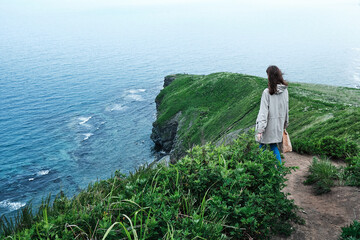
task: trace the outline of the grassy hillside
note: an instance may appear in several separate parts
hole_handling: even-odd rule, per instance
[[[142,168],[127,177],[117,172],[113,178],[95,183],[72,199],[59,195],[51,206],[45,201],[36,215],[32,215],[29,207],[22,209],[23,214],[17,219],[15,224],[7,223],[5,218],[0,218],[0,239],[7,239],[115,239],[125,239],[129,240],[146,239],[237,239],[268,239],[275,234],[289,235],[292,231],[291,223],[300,221],[293,201],[286,198],[286,194],[281,191],[285,185],[285,176],[292,169],[281,166],[274,168],[275,158],[271,152],[260,150],[250,134],[241,136],[233,145],[216,147],[209,144],[202,147],[194,147],[185,158],[173,165],[165,167],[160,164],[152,168]]]
[[[156,100],[160,102],[158,118],[156,124],[163,125],[177,113],[181,110],[180,128],[177,134],[186,149],[195,144],[199,144],[209,141],[216,141],[231,131],[248,128],[254,125],[260,105],[261,92],[267,87],[267,80],[259,77],[233,73],[216,73],[208,75],[188,75],[182,74],[176,75],[176,80],[161,91]],[[360,90],[349,88],[290,82],[289,86],[290,106],[290,124],[288,130],[297,150],[302,151],[303,141],[317,141],[324,136],[331,136],[340,137],[360,143],[360,107]]]
[[[60,194],[51,205],[49,201],[44,202],[34,215],[30,204],[23,208],[19,216],[12,222],[4,217],[0,217],[0,239],[250,239],[268,239],[275,234],[289,235],[293,229],[292,222],[301,222],[296,213],[297,206],[281,191],[285,185],[285,177],[292,169],[282,166],[273,167],[277,161],[271,152],[260,150],[253,137],[254,133],[250,130],[247,134],[242,135],[231,145],[218,147],[209,143],[192,148],[185,157],[173,165],[165,166],[158,164],[152,167],[143,167],[128,176],[116,172],[114,177],[93,184],[72,199]],[[156,124],[164,125],[181,110],[178,137],[188,147],[210,141],[215,141],[231,132],[253,126],[258,112],[261,94],[267,83],[266,79],[239,74],[227,73],[216,73],[205,76],[191,75],[178,75],[176,79],[157,96],[159,114]],[[314,151],[327,148],[331,152],[357,148],[359,144],[359,102],[360,90],[346,88],[294,83],[290,83],[290,124],[289,129],[294,145],[298,151]],[[345,171],[351,185],[360,185],[360,155],[353,157]]]

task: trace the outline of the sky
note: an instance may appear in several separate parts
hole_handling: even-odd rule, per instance
[[[360,5],[360,0],[60,0],[13,0],[9,1],[5,0],[0,0],[0,10],[4,10],[6,8],[19,7],[21,4],[24,8],[39,9],[37,10],[46,9],[69,9],[76,10],[97,8],[110,7],[137,6],[162,6],[197,5],[208,6],[212,5],[221,6],[240,6],[244,4],[249,5],[253,5],[259,7],[265,7],[269,5],[277,5],[282,7],[299,6],[315,7],[318,6],[328,6],[335,5],[339,3],[349,2],[349,4],[355,1]]]

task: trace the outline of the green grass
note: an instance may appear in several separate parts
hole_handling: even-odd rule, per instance
[[[263,78],[241,74],[221,72],[207,75],[188,75],[184,74],[176,75],[176,80],[161,91],[156,100],[159,104],[159,114],[155,125],[163,125],[181,111],[180,126],[178,132],[178,136],[181,143],[180,151],[184,151],[195,144],[200,144],[210,141],[214,142],[224,137],[229,133],[236,130],[249,128],[255,124],[256,119],[259,108],[262,91],[267,87],[267,80]],[[290,82],[289,87],[290,124],[288,130],[295,150],[299,152],[312,153],[317,153],[318,143],[323,137],[328,136],[344,139],[348,142],[354,142],[358,147],[360,143],[360,90],[350,88]]]
[[[309,174],[303,184],[309,185],[313,185],[314,190],[315,194],[323,194],[331,191],[331,187],[336,186],[342,185],[353,186],[360,186],[360,155],[346,159],[347,163],[346,167],[335,167],[329,159],[323,158],[318,160],[315,156],[312,163],[309,168]]]
[[[359,240],[360,238],[360,222],[356,220],[354,220],[353,223],[348,226],[342,228],[342,232],[340,238],[340,240]]]
[[[159,165],[153,168],[142,167],[130,175],[126,176],[117,171],[112,178],[96,182],[70,200],[60,192],[51,205],[48,197],[34,214],[30,205],[22,209],[14,220],[9,220],[4,217],[0,217],[0,231],[1,239],[177,239],[268,239],[275,234],[289,235],[292,231],[291,224],[300,221],[295,213],[296,207],[281,191],[285,185],[285,176],[291,169],[282,166],[276,169],[274,165],[277,161],[271,152],[260,151],[253,138],[254,131],[242,136],[231,145],[218,147],[208,142],[215,142],[233,131],[248,128],[254,125],[259,108],[261,94],[267,85],[266,79],[241,74],[227,73],[216,73],[208,75],[178,75],[176,80],[160,92],[156,99],[159,104],[159,114],[155,124],[163,125],[180,111],[182,112],[178,135],[184,151],[196,144],[205,145],[193,147],[182,160],[168,167]],[[341,157],[350,157],[349,164],[344,173],[344,177],[350,186],[359,184],[359,157],[356,153],[359,143],[360,117],[359,102],[360,90],[346,88],[294,83],[290,83],[289,89],[290,99],[290,125],[288,129],[295,150],[302,152],[314,152],[327,155],[320,147],[329,143],[338,147],[338,152],[346,151]],[[319,170],[320,179],[335,180],[339,173],[333,174],[334,168],[325,164],[324,170]]]
[[[306,180],[304,183],[308,185],[313,184],[314,188],[316,194],[321,194],[326,193],[331,191],[331,187],[335,186],[334,180],[338,180],[338,171],[339,171],[330,161],[326,159],[322,159],[319,161],[318,159],[314,158],[312,164],[309,169],[310,174],[308,175]]]
[[[2,239],[167,239],[250,239],[268,239],[275,234],[289,235],[292,230],[291,226],[293,222],[300,222],[294,203],[281,191],[285,185],[285,175],[290,172],[291,168],[282,167],[274,168],[276,160],[271,151],[260,151],[254,140],[253,142],[253,132],[247,135],[242,135],[233,145],[216,147],[212,144],[194,147],[185,158],[173,165],[166,167],[159,165],[153,168],[141,168],[128,176],[123,175],[118,172],[112,178],[94,183],[71,200],[60,194],[51,205],[46,200],[34,216],[26,207],[13,225],[6,224],[3,217],[0,222],[0,230],[3,234]]]
[[[247,127],[254,124],[254,118],[256,118],[259,103],[263,89],[266,84],[264,80],[258,77],[228,73],[216,73],[205,76],[189,75],[181,75],[171,84],[160,92],[156,99],[157,102],[160,102],[158,118],[155,124],[163,125],[180,111],[182,112],[181,120],[181,127],[178,133],[186,149],[195,144],[200,144],[202,140],[209,141],[215,141],[229,131]]]

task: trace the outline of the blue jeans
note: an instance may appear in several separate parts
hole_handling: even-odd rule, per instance
[[[269,144],[270,146],[271,152],[272,150],[274,154],[277,159],[280,163],[281,166],[282,163],[280,153],[276,143],[272,143],[274,144]],[[260,142],[260,146],[259,147],[261,148],[265,145],[261,143]],[[266,144],[264,148],[265,150],[267,146],[266,147]]]

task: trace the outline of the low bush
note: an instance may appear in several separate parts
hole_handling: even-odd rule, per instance
[[[326,136],[319,139],[313,138],[306,138],[308,139],[303,138],[293,139],[293,148],[297,153],[314,154],[324,156],[334,159],[344,159],[355,156],[359,153],[359,149],[358,145],[354,142],[350,140],[346,140],[343,138],[339,138],[331,136]]]
[[[359,240],[360,238],[360,222],[355,220],[354,221],[354,222],[348,226],[342,228],[342,232],[340,238],[340,240]]]
[[[348,165],[347,166],[345,169],[345,173],[347,177],[347,184],[351,186],[360,186],[360,155],[357,155],[357,156],[349,158],[347,160]]]
[[[330,161],[325,159],[321,159],[320,161],[316,158],[314,158],[313,161],[312,165],[310,165],[309,170],[310,174],[308,175],[306,180],[303,183],[308,185],[313,184],[314,188],[316,194],[321,194],[326,193],[331,191],[331,187],[334,186],[334,180],[338,179],[338,169],[334,166],[332,165]]]
[[[316,154],[319,152],[318,141],[317,141],[313,139],[295,138],[292,142],[293,150],[299,153],[304,154]]]
[[[297,209],[292,200],[288,200],[285,194],[281,191],[285,185],[285,176],[292,170],[283,166],[275,167],[277,161],[272,152],[266,151],[262,152],[253,140],[253,133],[242,136],[230,146],[215,147],[212,143],[201,147],[197,146],[189,151],[187,156],[176,164],[166,167],[159,165],[153,168],[139,168],[135,173],[125,176],[117,172],[113,178],[97,182],[71,200],[62,195],[58,196],[51,207],[47,204],[41,206],[39,212],[31,220],[20,218],[12,228],[8,226],[1,226],[8,239],[154,239],[247,239],[251,237],[255,239],[268,239],[275,234],[289,235],[292,231],[291,223],[301,221],[295,213]],[[24,221],[31,221],[30,225]]]
[[[327,156],[334,158],[340,158],[344,156],[345,147],[345,143],[346,143],[344,139],[341,139],[330,136],[327,136],[320,139],[319,144],[320,152]]]
[[[319,142],[319,152],[322,154],[335,159],[346,159],[347,157],[351,157],[356,155],[359,151],[357,144],[351,141],[346,141],[346,140],[342,138],[338,138],[331,136],[328,136],[321,138]]]

